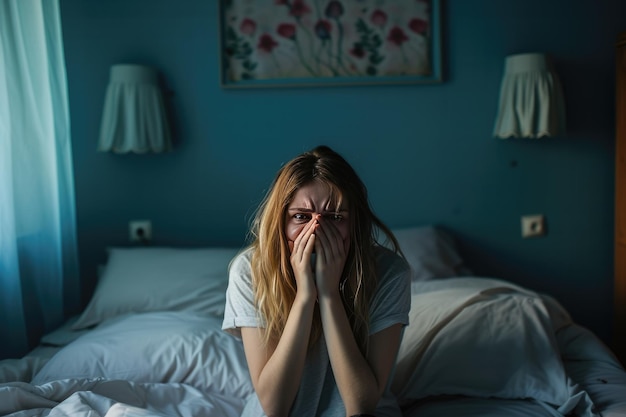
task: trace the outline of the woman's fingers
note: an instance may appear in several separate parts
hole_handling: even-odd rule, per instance
[[[303,273],[307,274],[312,272],[311,261],[312,254],[315,247],[316,238],[315,237],[315,232],[318,226],[319,226],[317,217],[313,217],[302,229],[296,238],[293,243],[293,249],[291,253],[291,261],[292,267],[297,276],[299,276]]]
[[[303,259],[310,260],[312,254],[315,247],[316,236],[314,232],[318,225],[315,225],[315,226],[312,233],[308,234],[308,237],[305,242],[303,252],[302,250],[303,255]]]
[[[321,227],[319,229],[318,234],[320,237],[321,243],[324,248],[324,252],[327,258],[329,258],[336,256],[343,256],[344,248],[345,247],[342,236],[337,228],[333,223],[325,219],[320,220]]]
[[[315,278],[311,264],[311,259],[316,240],[315,230],[318,226],[317,219],[313,218],[304,226],[296,238],[293,243],[293,249],[291,253],[291,264],[295,277],[298,294],[302,291],[303,296],[317,298],[317,290],[315,286]]]
[[[316,247],[317,255],[315,275],[318,288],[323,293],[330,291],[337,290],[345,262],[346,254],[344,241],[338,229],[329,220],[322,219],[316,233]]]
[[[317,221],[317,217],[313,217],[302,229],[301,231],[294,241],[293,246],[293,250],[292,254],[296,254],[298,261],[303,261],[302,257],[304,256],[304,250],[309,242],[309,238],[315,231],[318,224]]]

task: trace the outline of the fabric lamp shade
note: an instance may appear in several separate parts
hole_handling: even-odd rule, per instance
[[[110,72],[110,81],[106,91],[104,107],[102,117],[98,150],[103,152],[130,153],[162,152],[171,150],[171,133],[166,114],[163,96],[158,83],[157,70],[146,66],[126,64],[112,65]]]
[[[559,79],[548,56],[540,53],[515,54],[506,57],[504,74],[501,84],[498,112],[493,135],[503,139],[512,137],[521,138],[538,138],[565,134],[565,108],[563,90]]]

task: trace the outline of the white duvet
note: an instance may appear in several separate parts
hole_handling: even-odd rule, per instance
[[[189,312],[150,312],[120,316],[108,320],[65,346],[49,360],[30,357],[17,361],[0,361],[0,414],[14,417],[41,416],[175,416],[233,417],[239,415],[252,388],[241,343],[220,329],[222,319],[205,317]],[[539,406],[553,415],[597,416],[596,405],[604,409],[612,404],[626,407],[594,391],[601,404],[594,404],[584,388],[596,390],[595,379],[587,386],[580,386],[570,378],[561,358],[562,352],[556,332],[571,325],[570,318],[556,301],[500,280],[465,277],[428,281],[414,288],[409,326],[405,330],[392,387],[407,410],[415,410],[415,417],[426,411],[423,400],[430,396],[452,395],[481,400],[480,407],[514,402],[516,408],[529,408],[529,416]],[[626,398],[626,373],[605,354],[601,362],[606,366],[595,368],[606,375],[613,390],[611,398]],[[576,368],[581,382],[588,371]],[[445,405],[441,402],[435,402],[433,406]]]
[[[219,318],[208,318],[185,312],[154,312],[119,317],[108,321],[66,346],[43,365],[31,357],[4,367],[5,381],[8,375],[34,375],[30,382],[7,382],[0,385],[0,415],[23,416],[222,416],[238,416],[252,388],[241,344],[231,336],[220,330],[221,322]],[[40,369],[23,369],[29,365]]]
[[[235,397],[212,393],[208,395],[189,385],[178,383],[142,383],[120,380],[101,379],[70,379],[60,380],[40,385],[16,382],[4,384],[0,389],[0,415],[8,415],[14,417],[39,416],[90,416],[120,417],[148,416],[152,417],[179,416],[184,417],[223,416],[239,416],[244,405],[242,400]]]
[[[409,319],[411,323],[405,334],[398,356],[396,375],[392,386],[402,405],[407,406],[424,398],[451,395],[475,398],[491,398],[533,401],[555,411],[557,415],[596,416],[591,398],[566,374],[556,336],[558,331],[572,323],[568,314],[557,301],[504,281],[486,278],[466,277],[421,282],[415,286]]]

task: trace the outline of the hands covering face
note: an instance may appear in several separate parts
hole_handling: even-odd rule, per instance
[[[315,213],[303,226],[293,241],[289,240],[291,252],[291,264],[295,274],[298,291],[305,291],[305,295],[324,296],[338,290],[349,247],[349,240],[347,236],[347,224],[339,224],[347,221],[344,217],[333,215],[323,216]],[[314,251],[316,255],[313,266],[312,260]],[[295,234],[295,230],[291,230],[292,234]]]
[[[334,290],[338,290],[342,275],[349,247],[349,240],[343,238],[338,228],[333,221],[326,217],[320,217],[318,220],[318,226],[316,230],[315,249],[316,253],[315,268],[316,285],[318,290],[318,297],[329,294]]]
[[[320,182],[314,181],[301,187],[295,194],[286,211],[285,226],[284,232],[289,244],[291,252],[291,265],[295,275],[298,293],[304,290],[304,295],[317,297],[327,295],[338,290],[349,247],[350,224],[349,213],[346,206],[348,202],[344,200],[339,208],[327,184]],[[313,267],[312,259],[314,251],[316,255]]]

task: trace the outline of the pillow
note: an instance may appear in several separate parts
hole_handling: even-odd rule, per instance
[[[235,248],[207,248],[193,249],[159,248],[116,248],[110,249],[108,262],[91,300],[85,310],[71,328],[77,330],[89,327],[115,316],[132,312],[165,311],[190,311],[213,316],[222,316],[224,312],[225,294],[228,282],[228,266],[230,261],[239,251]]]
[[[549,301],[532,292],[501,280],[481,278],[465,277],[422,282],[412,296],[412,304],[409,316],[410,324],[405,330],[398,355],[396,372],[392,381],[392,388],[403,406],[425,397],[443,395],[457,395],[486,398],[533,399],[561,407],[573,396],[558,350],[549,308],[544,303]]]
[[[89,331],[87,328],[78,330],[73,330],[72,327],[78,318],[78,316],[72,316],[64,323],[59,327],[52,331],[42,336],[40,341],[41,345],[60,347],[67,345],[85,333]]]
[[[202,391],[244,398],[253,392],[242,343],[221,330],[221,318],[202,316],[188,312],[151,312],[118,317],[100,325],[63,348],[44,365],[30,383],[37,385],[68,378],[82,379],[101,378],[144,382],[175,382],[188,384]]]
[[[411,283],[438,278],[446,278],[472,274],[457,251],[455,242],[451,235],[436,226],[423,226],[418,227],[391,229],[396,238],[405,257],[411,268]]]

